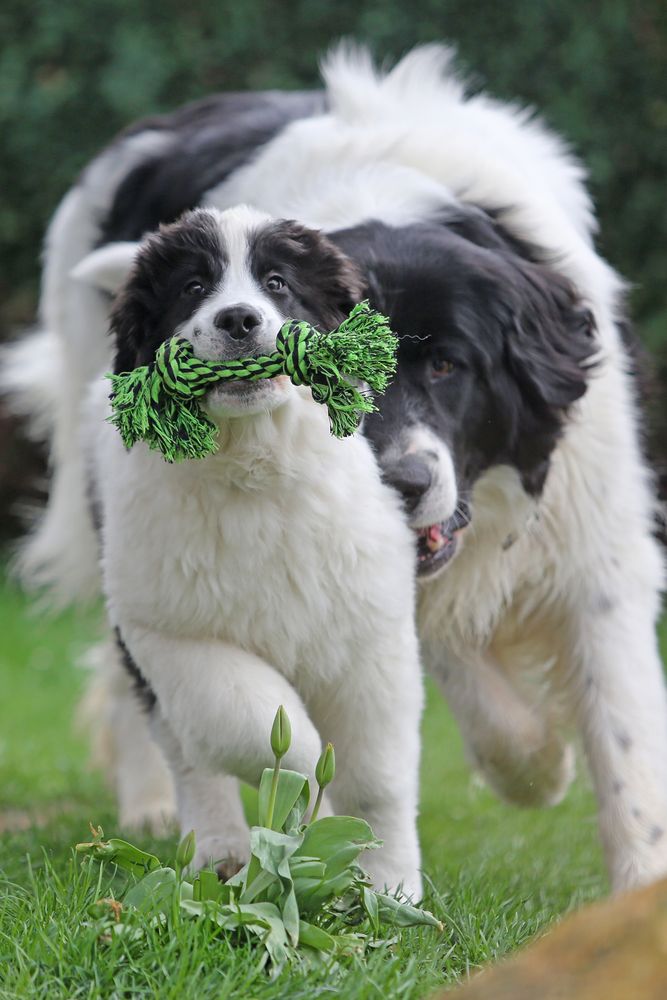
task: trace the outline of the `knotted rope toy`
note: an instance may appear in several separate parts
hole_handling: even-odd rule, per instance
[[[217,426],[202,410],[198,401],[213,385],[229,380],[257,380],[287,375],[295,385],[309,386],[316,401],[327,405],[332,433],[337,437],[349,436],[357,428],[359,415],[376,410],[372,398],[349,380],[360,380],[378,392],[384,392],[395,370],[397,341],[384,316],[372,310],[367,302],[358,303],[338,328],[328,333],[321,333],[303,321],[288,320],[277,334],[275,352],[269,355],[218,362],[206,361],[195,357],[190,342],[176,336],[160,345],[153,362],[126,373],[108,376],[112,384],[110,422],[117,427],[127,449],[142,439],[154,450],[159,450],[167,462],[176,462],[189,458],[202,458],[216,451]]]

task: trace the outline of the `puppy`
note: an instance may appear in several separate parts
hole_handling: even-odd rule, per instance
[[[278,704],[286,706],[294,737],[284,765],[311,775],[324,739],[335,743],[339,767],[330,791],[333,810],[365,817],[385,844],[365,862],[375,881],[420,897],[419,851],[416,827],[421,683],[413,614],[414,543],[394,492],[382,483],[368,444],[358,434],[341,442],[330,435],[326,411],[284,376],[269,381],[218,384],[204,397],[204,409],[219,428],[219,452],[202,460],[170,465],[142,443],[127,452],[116,430],[108,422],[108,380],[96,381],[84,408],[82,421],[91,500],[98,526],[103,587],[109,621],[121,658],[138,689],[174,781],[181,829],[197,831],[197,865],[216,861],[225,875],[247,859],[247,832],[233,777],[256,785],[271,759],[268,735]],[[147,238],[137,252],[129,278],[115,301],[111,320],[117,373],[151,362],[158,345],[175,334],[190,341],[198,358],[220,360],[269,353],[284,319],[295,316],[327,329],[339,324],[360,294],[359,276],[346,257],[320,233],[240,207],[226,211],[196,210]],[[92,257],[82,268],[92,277],[97,265]]]

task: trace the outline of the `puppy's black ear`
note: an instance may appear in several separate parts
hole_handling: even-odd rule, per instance
[[[361,273],[353,261],[321,231],[309,228],[293,220],[280,220],[259,233],[258,248],[263,255],[271,253],[276,260],[283,259],[292,264],[291,282],[293,289],[321,328],[330,329],[338,325],[364,296],[366,287]]]
[[[323,327],[332,328],[339,324],[349,313],[354,306],[365,297],[366,291],[364,279],[357,265],[340,250],[335,244],[319,232],[312,248],[312,263],[318,274],[318,279],[321,285],[320,322]]]
[[[128,280],[118,293],[113,304],[110,317],[110,328],[115,344],[114,372],[118,374],[131,370],[143,362],[139,357],[140,349],[148,322],[149,314],[145,299],[146,293],[136,265]]]

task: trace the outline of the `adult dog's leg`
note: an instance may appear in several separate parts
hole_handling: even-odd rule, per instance
[[[383,843],[382,849],[369,851],[360,861],[377,886],[399,887],[415,900],[421,898],[420,854],[417,827],[420,738],[419,727],[423,698],[416,649],[413,654],[402,659],[385,656],[380,667],[375,668],[367,652],[360,659],[357,675],[346,678],[337,690],[321,701],[314,711],[323,739],[334,742],[337,762],[336,777],[330,788],[331,802],[336,813],[354,815],[366,819]]]
[[[641,884],[667,873],[667,698],[655,633],[655,595],[646,594],[636,597],[623,596],[618,602],[584,618],[576,608],[571,655],[573,666],[568,678],[598,799],[600,831],[614,890],[619,890]]]
[[[497,667],[482,654],[464,660],[448,652],[429,650],[426,657],[429,669],[442,691],[458,723],[469,760],[499,796],[512,803],[525,806],[552,805],[561,800],[574,775],[574,754],[572,748],[563,742],[553,721],[538,707],[533,706],[523,699]]]
[[[321,749],[320,738],[297,692],[283,676],[260,658],[221,641],[184,639],[133,627],[122,630],[123,640],[134,662],[153,690],[161,712],[179,742],[184,761],[193,769],[232,775],[257,786],[264,768],[272,765],[274,760],[270,745],[270,731],[278,706],[284,705],[292,725],[292,745],[283,761],[286,767],[312,774]]]
[[[151,727],[169,763],[175,785],[181,831],[183,835],[194,829],[196,840],[196,851],[191,867],[195,870],[215,863],[219,876],[227,879],[237,872],[249,859],[249,831],[239,793],[238,780],[224,774],[211,774],[192,767],[185,761],[180,744],[157,705],[151,713]]]

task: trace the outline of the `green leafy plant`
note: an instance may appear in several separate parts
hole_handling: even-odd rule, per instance
[[[285,709],[280,705],[270,734],[275,766],[264,770],[259,786],[258,807],[259,824],[250,830],[251,861],[224,884],[213,870],[198,871],[191,879],[182,875],[196,853],[194,832],[187,833],[178,847],[174,867],[163,866],[158,858],[120,839],[103,840],[103,830],[92,827],[93,841],[76,845],[76,851],[100,861],[112,862],[135,878],[120,901],[112,899],[97,900],[88,912],[98,922],[102,939],[116,933],[139,941],[147,920],[154,926],[185,917],[210,920],[233,940],[249,939],[261,949],[261,963],[269,961],[274,976],[291,961],[331,962],[345,953],[362,952],[377,938],[382,924],[400,927],[427,925],[442,931],[442,924],[430,913],[396,895],[376,891],[358,861],[362,852],[382,846],[365,820],[347,816],[317,818],[324,788],[332,781],[335,773],[334,748],[328,743],[315,768],[318,793],[309,823],[306,818],[311,793],[306,775],[280,767],[291,741],[291,728]]]

